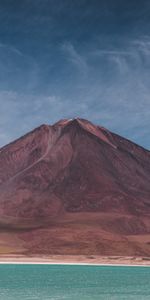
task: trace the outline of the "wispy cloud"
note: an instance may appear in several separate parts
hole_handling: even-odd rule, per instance
[[[150,79],[149,75],[150,69],[150,37],[140,37],[142,38],[131,40],[127,40],[126,45],[109,49],[108,44],[106,48],[98,48],[86,53],[86,60],[92,71],[93,58],[96,66],[87,81],[87,91],[81,99],[84,97],[87,105],[86,116],[94,121],[107,127],[111,130],[115,131],[131,139],[140,144],[140,143],[148,147],[149,144],[148,139],[146,139],[148,128],[150,128]]]
[[[110,46],[111,47],[109,50],[109,45],[106,46],[106,48],[100,47],[91,51],[90,55],[94,56],[100,59],[103,59],[111,61],[115,63],[120,67],[120,65],[125,66],[126,63],[126,69],[131,69],[133,65],[137,67],[138,68],[143,66],[144,68],[144,63],[150,65],[150,39],[149,35],[144,37],[138,38],[139,39],[126,40],[126,44],[124,41],[123,45],[118,46],[118,47],[119,48]],[[144,57],[144,62],[143,60]]]
[[[26,89],[26,90],[34,88],[36,86],[38,79],[38,64],[34,58],[21,51],[17,48],[12,45],[4,44],[5,43],[0,43],[0,89],[3,90],[10,90],[14,89],[15,90],[22,89],[22,87]],[[25,82],[25,87],[24,85]]]
[[[61,47],[64,52],[66,56],[66,59],[70,62],[82,73],[86,75],[88,71],[88,65],[85,57],[78,52],[75,48],[71,42],[66,42],[61,46],[63,47]]]
[[[14,46],[2,43],[0,43],[0,48],[2,48],[6,50],[8,50],[15,53],[20,56],[25,56],[23,54],[20,50],[15,47]]]
[[[85,103],[78,103],[74,102],[70,103],[70,99],[66,99],[53,95],[41,95],[39,96],[31,94],[26,95],[19,93],[11,91],[0,91],[0,104],[1,108],[0,113],[0,147],[9,142],[17,138],[36,127],[44,123],[52,124],[62,118],[68,118],[71,116],[75,117],[76,116],[82,115],[87,108]]]
[[[148,128],[150,128],[150,79],[149,75],[150,69],[150,38],[145,37],[128,41],[124,47],[108,48],[110,47],[102,48],[98,47],[90,52],[85,49],[79,51],[70,43],[64,43],[61,49],[69,63],[78,70],[78,75],[72,83],[72,79],[68,78],[67,82],[58,76],[59,83],[58,87],[56,82],[55,90],[51,89],[45,93],[36,94],[33,92],[26,93],[9,89],[0,91],[0,145],[9,142],[35,127],[43,123],[53,124],[57,120],[65,117],[67,118],[79,116],[90,120],[120,134],[125,136],[146,147],[149,147],[148,134]],[[32,84],[36,74],[31,77]],[[72,67],[72,74],[77,72]]]
[[[145,37],[137,39],[134,40],[133,43],[132,43],[134,47],[136,47],[137,50],[142,54],[147,56],[148,55],[149,57],[150,51],[150,38],[149,36],[145,36]]]

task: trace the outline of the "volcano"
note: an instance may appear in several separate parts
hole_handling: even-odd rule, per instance
[[[24,136],[0,149],[0,253],[50,254],[79,255],[125,255],[150,256],[150,152],[136,144],[102,127],[94,125],[86,120],[77,118],[61,120],[53,125],[42,125]]]

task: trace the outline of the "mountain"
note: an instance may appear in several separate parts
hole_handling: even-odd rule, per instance
[[[77,118],[61,120],[53,125],[42,125],[19,139],[0,149],[0,253],[50,254],[122,255],[150,256],[150,152],[130,141],[99,126],[94,125],[86,120]]]

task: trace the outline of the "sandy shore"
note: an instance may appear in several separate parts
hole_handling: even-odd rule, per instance
[[[146,257],[132,257],[112,256],[88,256],[80,255],[76,256],[70,255],[61,255],[39,256],[34,256],[12,255],[0,255],[0,263],[3,264],[67,264],[88,265],[114,265],[135,266],[150,266],[150,258]]]

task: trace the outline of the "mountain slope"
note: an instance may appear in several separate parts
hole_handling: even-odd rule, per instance
[[[10,230],[18,237],[18,246],[22,245],[24,251],[36,253],[94,254],[135,255],[150,255],[149,237],[150,229],[149,215],[150,211],[150,152],[139,146],[109,131],[102,127],[96,126],[86,120],[80,119],[71,119],[69,120],[62,120],[51,126],[43,125],[16,141],[0,149],[0,222],[2,230],[9,232]]]

